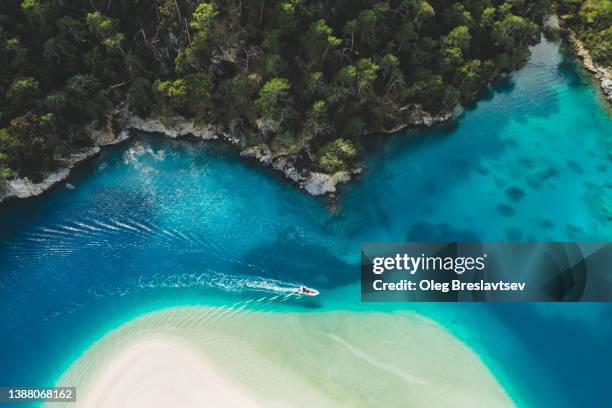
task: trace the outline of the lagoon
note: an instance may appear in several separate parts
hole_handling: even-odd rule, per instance
[[[590,80],[558,42],[545,41],[534,47],[528,65],[499,84],[482,100],[453,121],[427,130],[412,130],[390,137],[372,136],[369,141],[365,175],[343,189],[338,215],[330,214],[324,201],[310,198],[267,171],[241,161],[234,152],[220,145],[167,140],[153,135],[140,135],[125,145],[111,147],[80,167],[70,178],[74,191],[59,187],[37,199],[10,202],[0,208],[0,352],[0,385],[51,385],[86,348],[112,328],[154,309],[185,305],[241,305],[248,309],[281,313],[345,310],[361,312],[374,306],[359,303],[359,247],[363,241],[610,241],[612,237],[612,116]],[[390,304],[377,307],[382,311],[410,310],[431,317],[475,350],[519,406],[603,406],[612,404],[606,381],[612,376],[612,305],[592,304]],[[301,283],[322,290],[319,299],[302,299],[283,296],[284,287]]]

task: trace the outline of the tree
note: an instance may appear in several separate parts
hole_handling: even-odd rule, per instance
[[[389,10],[389,6],[387,2],[383,2],[372,8],[374,9],[364,10],[360,12],[356,20],[356,26],[360,43],[364,43],[368,46],[372,48],[376,47],[381,40],[379,27],[383,23],[385,15]]]
[[[257,100],[255,101],[255,105],[261,115],[268,116],[273,115],[276,109],[283,103],[288,101],[290,97],[289,92],[290,87],[287,79],[283,78],[274,78],[265,83],[265,84],[260,91]]]
[[[265,55],[260,59],[259,64],[262,74],[266,77],[274,77],[282,74],[286,70],[287,66],[286,61],[278,54],[270,53]]]
[[[388,93],[392,91],[397,91],[404,92],[406,85],[403,74],[401,70],[399,58],[392,54],[387,54],[380,60],[380,66],[381,78],[383,82],[385,93]]]
[[[19,77],[14,79],[10,85],[6,94],[7,99],[18,109],[22,109],[27,106],[29,101],[38,96],[39,90],[39,82],[31,77]]]
[[[608,0],[587,0],[578,4],[568,4],[566,5],[573,17],[570,22],[581,39],[589,50],[594,60],[601,65],[610,67],[612,64],[612,3]]]
[[[128,90],[127,99],[128,105],[131,109],[142,117],[146,117],[149,115],[151,108],[152,90],[150,81],[141,77],[137,77],[132,82]]]
[[[285,33],[289,33],[295,30],[298,26],[298,11],[303,7],[302,0],[286,0],[280,2],[278,9],[279,19],[279,25]]]
[[[255,105],[260,118],[259,123],[259,128],[264,135],[270,132],[278,132],[288,120],[294,116],[293,100],[290,94],[290,85],[288,80],[284,78],[273,78],[264,84],[258,94],[258,98],[255,101]]]
[[[473,19],[471,13],[467,10],[463,4],[456,2],[450,7],[444,8],[443,19],[446,26],[454,27],[457,26],[471,26],[473,23]]]
[[[6,155],[4,162],[8,164],[8,158],[11,154],[16,152],[21,146],[20,141],[16,138],[11,133],[9,128],[2,128],[0,131],[0,152]]]
[[[307,112],[304,127],[304,131],[307,140],[330,134],[333,128],[332,127],[329,119],[327,105],[325,101],[321,100],[317,100]]]
[[[43,55],[48,61],[57,65],[64,65],[64,69],[71,64],[76,58],[78,50],[70,40],[63,35],[59,35],[49,39],[44,43],[43,50]]]
[[[104,16],[98,11],[87,14],[86,19],[87,26],[90,32],[97,36],[101,40],[103,45],[111,52],[118,51],[123,55],[126,55],[121,45],[121,44],[124,39],[124,35],[117,30],[117,22],[109,17]]]
[[[448,35],[443,38],[443,46],[446,48],[457,48],[462,51],[463,55],[467,55],[470,45],[471,37],[468,26],[460,26],[454,28]]]
[[[214,86],[214,77],[209,73],[199,72],[201,73],[191,74],[184,77],[186,87],[188,108],[190,112],[201,116],[206,113],[207,106],[210,104],[211,92]]]
[[[203,2],[198,5],[196,9],[192,15],[192,19],[190,23],[190,27],[206,36],[208,36],[212,21],[218,14],[216,6],[213,2]]]
[[[60,90],[56,90],[51,92],[46,96],[45,101],[45,107],[51,112],[55,113],[59,113],[65,109],[67,105],[67,96],[65,92]]]
[[[6,185],[7,180],[9,179],[13,172],[13,171],[6,163],[8,157],[6,154],[0,153],[0,188],[4,189]]]
[[[100,92],[101,86],[99,79],[92,75],[76,75],[68,79],[64,88],[67,98],[67,103],[72,109],[71,121],[75,123],[81,123],[93,120],[98,122],[102,122],[105,114],[109,109],[110,103],[106,97]]]
[[[326,85],[322,72],[318,71],[314,72],[311,72],[306,75],[305,82],[305,92],[307,96],[311,98],[325,95]]]
[[[480,20],[480,29],[485,32],[491,30],[495,22],[496,16],[496,9],[493,7],[486,7],[482,12]]]
[[[336,77],[336,81],[339,86],[340,92],[346,94],[354,96],[358,98],[362,101],[372,94],[374,82],[376,81],[379,68],[370,58],[364,58],[359,60],[354,64],[345,67],[339,71]]]
[[[2,36],[0,35],[0,66],[8,75],[8,69],[14,72],[18,75],[22,74],[27,64],[27,49],[22,44],[19,38],[6,38],[3,45]],[[4,82],[10,79],[9,77],[1,77],[0,81]]]
[[[179,116],[204,121],[236,135],[244,148],[264,142],[275,155],[299,153],[315,167],[331,169],[349,168],[351,161],[333,135],[340,135],[356,148],[364,133],[408,122],[418,110],[434,113],[451,111],[458,102],[471,100],[497,73],[517,67],[529,54],[527,46],[538,39],[538,26],[550,0],[458,0],[306,1],[302,0],[182,1],[174,0],[130,1],[4,0],[0,6],[0,127],[22,142],[19,148],[2,151],[2,162],[19,174],[37,174],[53,165],[55,157],[62,157],[88,142],[90,125],[105,125],[118,107],[125,106],[140,115]],[[610,61],[612,31],[609,19],[609,0],[561,0],[560,11],[572,14],[569,21],[597,61]]]
[[[162,105],[167,105],[174,109],[180,110],[185,107],[188,99],[187,96],[187,82],[183,79],[177,79],[173,81],[165,81],[157,80],[153,85],[154,92],[157,96],[159,101],[162,101]]]
[[[75,75],[66,82],[65,91],[70,103],[74,106],[78,106],[86,104],[90,98],[100,89],[100,82],[95,76],[89,75]]]
[[[189,27],[193,32],[193,36],[187,31],[189,42],[187,46],[179,51],[175,60],[175,68],[178,74],[185,74],[191,71],[200,69],[208,57],[211,51],[211,34],[213,22],[218,13],[217,7],[214,2],[201,2],[196,8],[191,17]]]
[[[52,29],[52,23],[54,19],[54,14],[51,2],[40,0],[23,0],[21,3],[21,8],[31,26],[36,27],[36,31],[47,35]]]
[[[228,80],[220,83],[215,93],[215,102],[211,108],[212,112],[221,123],[228,123],[244,116],[249,117],[251,123],[256,124],[255,118],[257,114],[253,102],[254,96],[259,88],[261,83],[261,77],[256,74],[247,75],[239,74]]]
[[[407,18],[400,26],[399,29],[395,32],[394,36],[399,45],[398,51],[404,52],[408,52],[415,47],[416,43],[419,39],[419,36],[415,30],[415,27],[411,19]]]
[[[320,154],[319,165],[324,171],[331,172],[348,169],[349,165],[357,156],[357,151],[355,145],[349,140],[340,138],[326,144],[321,150]]]
[[[311,24],[310,29],[305,34],[302,41],[306,51],[309,61],[319,62],[324,60],[329,51],[338,47],[342,42],[342,40],[333,35],[333,30],[323,19],[319,19]]]
[[[534,23],[524,19],[524,18],[510,14],[501,21],[495,22],[492,34],[493,38],[496,44],[507,51],[537,42],[539,34],[538,26]]]
[[[87,31],[87,27],[79,20],[71,16],[67,15],[57,21],[56,25],[61,33],[65,35],[75,41],[75,42],[82,43],[86,40],[88,35]]]
[[[463,65],[459,71],[459,83],[458,87],[461,93],[463,100],[470,101],[475,97],[479,89],[481,83],[482,65],[480,60],[475,59]]]
[[[10,177],[12,175],[13,171],[10,166],[11,157],[14,157],[15,152],[19,145],[19,142],[15,138],[11,136],[7,128],[2,128],[0,131],[0,188],[4,188],[6,182]]]

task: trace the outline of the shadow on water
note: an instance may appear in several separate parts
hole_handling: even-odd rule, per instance
[[[508,94],[512,93],[515,89],[516,83],[511,76],[507,76],[499,80],[493,82],[489,90],[484,97],[484,100],[491,100],[497,94],[501,95]]]
[[[359,266],[346,263],[335,256],[325,248],[321,246],[305,242],[287,233],[276,238],[272,243],[256,247],[244,255],[243,262],[254,263],[263,266],[270,276],[282,280],[315,287],[319,289],[332,289],[356,282],[359,278]]]

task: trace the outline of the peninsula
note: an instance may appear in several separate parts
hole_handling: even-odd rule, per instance
[[[245,156],[278,170],[312,196],[334,192],[338,183],[347,181],[360,170],[363,137],[379,132],[393,132],[410,125],[429,125],[449,118],[457,105],[472,102],[490,81],[522,65],[529,56],[528,46],[539,41],[539,28],[551,10],[550,2],[417,0],[316,2],[307,0],[264,1],[260,0],[220,1],[167,0],[141,3],[101,0],[66,2],[47,0],[9,0],[0,4],[0,198],[35,196],[66,177],[71,166],[97,153],[101,146],[127,139],[129,129],[159,132],[172,137],[191,136],[226,139]],[[564,0],[558,6],[580,33],[598,63],[609,62],[609,15],[605,11],[605,1],[590,0],[579,6]]]

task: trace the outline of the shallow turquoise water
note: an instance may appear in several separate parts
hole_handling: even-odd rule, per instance
[[[612,162],[606,151],[612,148],[612,119],[590,81],[576,72],[575,62],[560,54],[558,44],[545,42],[535,47],[529,65],[499,85],[474,108],[465,112],[457,121],[431,130],[410,131],[392,138],[371,137],[366,174],[344,190],[340,214],[331,216],[322,200],[311,199],[266,171],[238,160],[235,153],[219,145],[203,145],[142,135],[126,145],[110,148],[78,170],[69,181],[78,188],[73,192],[61,187],[37,199],[10,203],[0,209],[0,358],[0,385],[49,385],[77,355],[110,328],[145,311],[178,304],[231,304],[252,299],[251,307],[279,310],[372,309],[358,302],[359,246],[364,241],[445,240],[515,241],[526,240],[612,240],[612,221],[604,206],[612,204]],[[393,304],[377,306],[386,309],[413,309],[436,319],[476,349],[521,406],[603,406],[612,404],[606,383],[612,372],[612,306],[605,304]],[[282,287],[302,282],[323,291],[317,300],[283,297]]]

